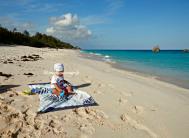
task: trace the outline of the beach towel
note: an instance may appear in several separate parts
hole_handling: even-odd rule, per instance
[[[67,96],[59,97],[61,96],[56,96],[52,94],[52,90],[50,86],[50,83],[40,83],[38,84],[30,84],[28,85],[31,90],[32,93],[38,93],[39,95],[40,103],[39,107],[38,112],[46,112],[58,110],[63,109],[70,109],[72,108],[85,106],[96,105],[96,103],[95,101],[90,95],[83,91],[77,89],[73,89],[73,91],[77,94]]]

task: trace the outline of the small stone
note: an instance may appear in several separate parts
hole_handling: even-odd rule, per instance
[[[10,94],[9,97],[13,97],[14,95],[15,94]]]

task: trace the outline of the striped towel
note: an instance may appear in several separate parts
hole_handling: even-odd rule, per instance
[[[93,98],[90,95],[83,91],[76,89],[74,89],[74,92],[77,94],[66,96],[62,96],[64,97],[57,96],[52,94],[52,90],[50,86],[50,83],[41,83],[37,84],[28,84],[29,87],[33,93],[37,93],[39,94],[40,104],[38,111],[41,112],[47,112],[55,110],[65,109],[69,109],[78,107],[87,106],[97,105],[97,104]]]

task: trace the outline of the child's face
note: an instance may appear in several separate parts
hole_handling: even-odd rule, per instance
[[[64,71],[56,71],[56,75],[62,77],[64,75]]]

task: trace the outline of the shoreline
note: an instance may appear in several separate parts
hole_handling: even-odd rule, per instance
[[[128,68],[124,66],[120,63],[113,61],[109,61],[103,60],[103,56],[96,54],[98,55],[88,53],[80,52],[81,55],[83,55],[83,58],[88,58],[92,60],[95,60],[100,61],[104,63],[110,64],[113,68],[119,69],[124,71],[128,71],[129,72],[134,73],[141,76],[153,78],[159,81],[160,81],[174,85],[178,87],[184,88],[185,89],[189,89],[189,87],[188,83],[182,80],[177,81],[176,78],[171,77],[167,77],[160,75],[156,75],[150,74],[140,71],[133,69]],[[180,82],[181,81],[183,82]]]
[[[189,90],[161,81],[157,80],[152,77],[147,77],[128,71],[121,70],[113,67],[109,64],[99,61],[81,57],[80,51],[73,50],[40,48],[35,48],[24,46],[7,47],[0,47],[0,71],[4,74],[11,74],[11,77],[0,76],[0,111],[1,109],[0,119],[1,123],[0,128],[0,135],[7,138],[16,135],[19,137],[36,137],[47,138],[58,137],[87,138],[102,137],[106,138],[113,137],[126,137],[131,138],[136,137],[149,138],[157,138],[162,137],[171,138],[175,138],[179,137],[188,138],[189,134],[188,129],[189,119],[188,121],[189,107]],[[65,74],[65,79],[76,86],[83,86],[79,90],[86,92],[97,102],[98,106],[92,106],[68,109],[40,114],[36,113],[40,104],[39,95],[22,95],[21,92],[28,88],[27,84],[49,82],[52,76],[49,72],[53,72],[53,67],[54,63],[63,63],[65,67],[65,72],[79,72],[76,74]],[[34,54],[40,57],[36,59],[23,59],[22,56],[30,56]],[[29,76],[25,74],[34,74]]]

